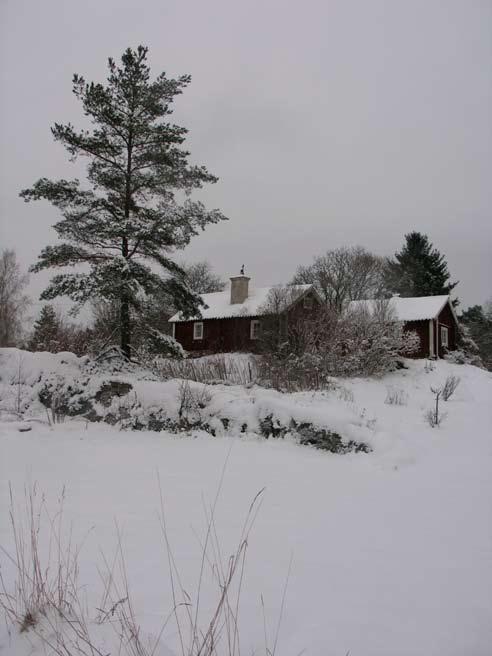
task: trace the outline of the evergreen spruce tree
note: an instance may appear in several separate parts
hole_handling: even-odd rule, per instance
[[[84,156],[89,159],[86,187],[77,181],[39,179],[33,187],[20,193],[26,201],[46,199],[59,209],[63,217],[54,227],[62,243],[44,248],[31,271],[85,264],[90,270],[55,275],[40,298],[48,300],[64,294],[79,306],[89,300],[101,299],[118,302],[121,348],[126,357],[131,357],[131,319],[145,298],[160,293],[171,295],[175,306],[188,317],[199,312],[200,297],[187,286],[183,270],[170,258],[171,252],[185,247],[193,236],[210,224],[226,218],[217,210],[206,210],[202,203],[190,199],[191,191],[218,180],[202,166],[189,165],[189,152],[182,147],[187,130],[168,121],[173,101],[191,81],[188,75],[171,80],[163,73],[151,82],[146,47],[139,46],[136,51],[129,48],[123,54],[120,67],[110,58],[107,84],[87,83],[79,74],[73,77],[73,92],[93,126],[90,130],[76,130],[71,124],[63,125],[56,123],[52,129],[54,138],[63,144],[73,158]],[[150,267],[157,263],[161,276]]]
[[[426,235],[415,231],[405,235],[405,243],[401,251],[395,254],[395,259],[388,260],[386,271],[386,286],[389,291],[399,294],[404,297],[432,296],[448,294],[457,286],[457,282],[449,283],[450,276],[445,258],[433,246]]]
[[[48,304],[43,307],[39,317],[34,326],[34,330],[28,345],[30,351],[43,351],[56,352],[58,348],[59,322],[53,307]]]
[[[463,326],[467,329],[468,335],[474,342],[478,348],[479,353],[484,365],[487,369],[492,370],[492,308],[486,306],[485,308],[479,305],[475,305],[462,313],[460,320]]]

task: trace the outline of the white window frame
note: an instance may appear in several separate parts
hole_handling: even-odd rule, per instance
[[[260,335],[261,326],[261,322],[258,320],[251,320],[250,325],[250,339],[253,340],[258,340]]]
[[[313,298],[309,295],[304,297],[303,304],[304,309],[312,309],[313,305]]]
[[[447,326],[440,325],[440,330],[441,346],[444,348],[449,348],[449,330]]]
[[[193,339],[196,340],[202,340],[203,338],[204,329],[203,322],[194,322],[193,327]]]

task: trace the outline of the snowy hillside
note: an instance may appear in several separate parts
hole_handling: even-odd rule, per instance
[[[0,369],[0,544],[10,555],[15,552],[9,518],[11,484],[16,521],[25,520],[24,489],[35,483],[53,518],[65,487],[64,517],[74,544],[82,544],[78,559],[80,589],[89,620],[90,633],[102,653],[128,654],[116,627],[93,620],[106,608],[101,577],[114,560],[120,533],[135,616],[143,638],[161,636],[154,656],[180,655],[189,634],[180,636],[173,618],[163,626],[177,599],[172,596],[166,545],[159,517],[165,507],[166,534],[188,605],[193,616],[199,599],[199,624],[207,629],[219,592],[206,559],[199,592],[203,545],[207,543],[207,520],[217,495],[211,552],[224,565],[236,549],[251,502],[262,489],[256,519],[249,535],[238,617],[241,654],[265,654],[267,648],[281,656],[311,655],[390,656],[486,656],[492,643],[492,374],[474,367],[437,362],[431,371],[423,361],[407,361],[407,368],[377,380],[343,380],[324,393],[281,394],[268,389],[208,385],[204,410],[209,418],[227,417],[230,421],[217,423],[216,437],[199,430],[176,435],[75,420],[48,426],[45,409],[36,402],[37,384],[45,371],[79,376],[84,364],[72,355],[26,354],[22,384],[15,385],[15,354],[3,352]],[[268,415],[283,421],[309,422],[370,446],[372,452],[333,454],[297,444],[298,438],[287,433],[283,439],[265,439],[257,428]],[[180,382],[143,380],[127,371],[119,379],[130,383],[143,415],[164,404],[176,413]],[[0,654],[22,656],[50,653],[32,628],[22,633],[0,627]],[[441,404],[446,417],[438,428],[430,427],[423,415],[434,405],[430,387],[441,386],[450,374],[461,378],[453,397]],[[3,551],[0,558],[6,591],[13,590],[14,567]],[[41,619],[37,630],[53,638],[58,620]],[[18,394],[28,421],[11,414]],[[226,637],[232,633],[225,626],[217,653],[228,654]],[[48,545],[41,540],[41,552],[45,557]],[[98,387],[95,373],[89,384]]]

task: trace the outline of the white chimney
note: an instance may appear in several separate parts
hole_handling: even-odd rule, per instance
[[[241,276],[230,277],[231,285],[231,289],[230,304],[240,304],[244,302],[248,297],[248,293],[249,285],[250,278],[244,275],[239,275]]]

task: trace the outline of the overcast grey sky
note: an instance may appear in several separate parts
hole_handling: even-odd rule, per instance
[[[207,205],[220,208],[231,220],[208,229],[178,258],[209,259],[223,277],[237,273],[242,262],[257,286],[288,281],[299,263],[307,264],[316,255],[336,246],[360,244],[379,254],[393,254],[401,245],[406,231],[424,231],[446,257],[464,306],[485,301],[492,293],[492,0],[325,0],[321,1],[145,0],[0,0],[1,83],[0,150],[0,247],[14,247],[26,267],[34,261],[41,247],[56,240],[51,226],[58,216],[48,203],[23,204],[17,192],[42,176],[67,178],[84,175],[79,165],[70,164],[63,148],[53,142],[49,128],[55,121],[80,123],[81,110],[71,93],[71,75],[78,71],[89,80],[105,80],[107,56],[119,57],[128,45],[148,44],[153,73],[192,74],[192,83],[176,103],[174,121],[190,129],[188,143],[194,161],[204,164],[221,179],[202,195]],[[31,292],[39,292],[47,277],[32,276]]]

